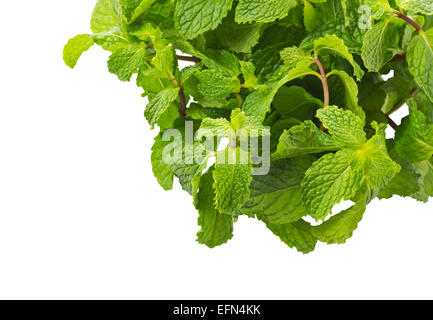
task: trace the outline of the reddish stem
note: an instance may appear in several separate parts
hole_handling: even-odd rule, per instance
[[[179,113],[181,117],[185,117],[186,115],[187,102],[186,99],[183,86],[182,86],[174,77],[169,80],[172,82],[175,87],[179,88],[179,92],[178,97],[179,95],[180,104]]]
[[[327,77],[324,69],[322,64],[318,58],[314,58],[314,61],[317,65],[320,71],[321,76],[322,80],[324,95],[324,107],[329,106],[330,100],[329,91],[329,87]]]
[[[187,102],[186,99],[183,87],[181,84],[179,87],[179,93],[180,103],[181,105],[179,111],[181,117],[185,117],[186,115]]]
[[[389,115],[385,115],[387,118],[389,125],[396,131],[398,129],[398,125],[393,121]]]
[[[424,32],[423,28],[416,22],[412,19],[404,14],[396,10],[393,10],[393,11],[397,16],[410,24],[419,32]]]
[[[179,55],[177,56],[178,60],[188,61],[197,63],[201,62],[201,59],[193,56],[183,56]]]
[[[393,57],[393,59],[389,62],[394,63],[400,62],[405,60],[407,56],[407,53],[405,52],[401,54],[399,54]]]

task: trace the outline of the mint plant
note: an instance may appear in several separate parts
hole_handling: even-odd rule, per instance
[[[91,33],[79,35],[69,40],[64,49],[64,62],[73,69],[81,55],[95,44],[111,52],[107,69],[122,81],[130,81],[133,75],[148,101],[144,115],[152,128],[159,128],[152,151],[151,162],[157,181],[166,190],[172,189],[175,176],[190,195],[199,214],[198,242],[212,248],[225,243],[233,237],[233,225],[241,214],[259,220],[285,243],[303,253],[314,251],[317,241],[340,245],[350,238],[364,215],[367,205],[375,198],[388,199],[395,195],[427,202],[433,190],[433,2],[428,0],[128,0],[98,0],[91,18]],[[405,104],[409,105],[409,114],[398,126],[389,116]],[[332,216],[334,206],[343,200],[351,200],[354,206]],[[389,126],[395,131],[395,138],[386,140],[385,129]],[[178,61],[187,61],[189,66],[180,69]],[[305,220],[309,216],[317,220],[314,226]],[[385,81],[382,75],[392,72],[393,77]],[[255,171],[267,163],[266,172]],[[211,158],[216,159],[214,164],[206,165]],[[263,144],[248,144],[255,139]]]

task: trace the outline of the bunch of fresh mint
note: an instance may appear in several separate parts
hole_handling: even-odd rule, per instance
[[[151,159],[154,175],[165,190],[172,189],[174,177],[178,178],[184,190],[191,194],[199,214],[198,242],[213,248],[232,239],[234,221],[241,215],[259,219],[286,244],[304,253],[313,251],[318,241],[341,244],[351,237],[371,200],[375,198],[390,198],[394,195],[428,201],[433,192],[433,0],[125,0],[98,0],[91,19],[92,34],[82,34],[71,39],[64,48],[64,60],[72,69],[84,51],[96,44],[112,53],[108,61],[108,69],[122,81],[129,81],[136,74],[136,82],[149,100],[144,115],[152,127],[158,126],[160,130],[153,147]],[[406,103],[409,107],[410,114],[398,126],[389,116]],[[353,200],[353,206],[331,217],[333,206],[343,200]],[[385,132],[388,125],[395,130],[395,139],[386,140]],[[313,226],[303,219],[308,216],[323,223]],[[189,61],[189,67],[179,68],[179,60]],[[392,72],[393,77],[385,81],[381,75]]]

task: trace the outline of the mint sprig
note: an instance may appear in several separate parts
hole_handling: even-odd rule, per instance
[[[157,180],[166,191],[172,189],[176,177],[185,191],[191,196],[198,213],[198,242],[212,248],[232,240],[235,222],[241,214],[259,220],[286,244],[304,253],[313,251],[318,241],[330,244],[343,244],[351,237],[373,198],[388,199],[395,195],[426,201],[433,196],[433,8],[432,1],[420,0],[304,0],[98,0],[91,18],[91,33],[77,35],[67,42],[63,54],[65,64],[73,69],[82,55],[96,44],[110,52],[107,69],[122,81],[134,79],[148,101],[144,114],[151,127],[160,129],[152,149],[151,163]],[[398,126],[389,116],[405,104],[409,104],[409,114]],[[334,206],[342,200],[352,200],[353,206],[331,217]],[[389,126],[395,130],[395,138],[386,140],[385,129]],[[394,77],[385,81],[381,75],[394,71]],[[307,221],[308,216],[317,221],[314,226]],[[268,171],[258,173],[260,166]],[[257,146],[251,141],[262,141]]]

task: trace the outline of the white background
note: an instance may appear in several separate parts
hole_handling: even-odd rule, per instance
[[[69,37],[89,31],[89,17],[95,1],[72,1],[46,0],[42,2],[28,1],[10,1],[2,3],[0,68],[0,298],[93,298],[148,299],[171,298],[181,299],[232,298],[253,299],[343,298],[433,298],[433,256],[432,245],[433,205],[400,198],[372,203],[353,238],[344,246],[318,245],[315,253],[303,255],[285,246],[259,222],[242,217],[235,226],[235,238],[225,246],[212,250],[195,243],[197,214],[189,196],[177,187],[172,192],[164,192],[153,177],[150,161],[150,150],[155,132],[150,130],[143,116],[145,103],[134,83],[122,83],[106,69],[107,53],[96,47],[84,55],[75,70],[68,69],[62,62],[62,47]]]

